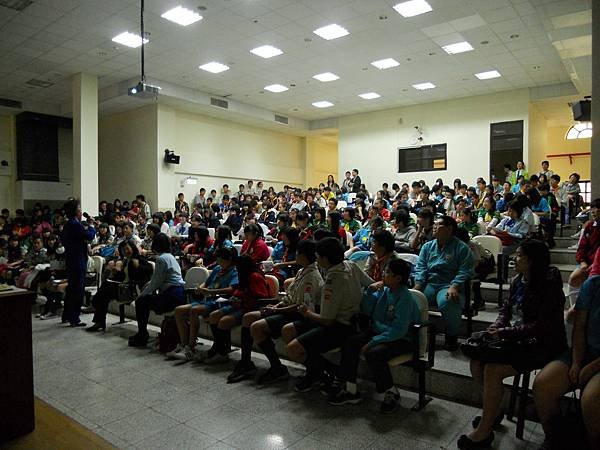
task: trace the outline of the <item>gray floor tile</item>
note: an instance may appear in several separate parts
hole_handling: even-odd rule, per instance
[[[182,424],[151,437],[147,438],[136,444],[139,449],[153,450],[166,449],[189,450],[205,449],[216,443],[216,439],[188,426]]]
[[[282,408],[266,416],[265,420],[270,423],[280,426],[304,435],[308,435],[319,428],[324,426],[331,420],[338,416],[342,413],[342,409],[328,405],[322,400],[316,404],[307,399],[299,399],[296,401],[289,401],[282,405]]]
[[[263,422],[259,422],[248,427],[224,439],[225,443],[241,449],[274,450],[283,449],[287,448],[304,437],[292,431],[273,425]]]
[[[80,374],[98,383],[109,383],[118,378],[131,374],[137,370],[129,367],[125,367],[119,363],[115,362],[111,362],[110,364],[81,371]]]
[[[377,450],[387,450],[391,449],[400,450],[432,450],[446,448],[439,445],[435,445],[429,442],[420,441],[406,436],[392,435],[387,436],[382,436],[367,448]]]
[[[148,406],[152,406],[169,401],[174,398],[183,393],[183,391],[177,387],[164,381],[160,381],[152,384],[144,385],[141,384],[134,386],[122,392],[128,397],[140,402]]]
[[[309,435],[309,437],[336,447],[347,449],[360,449],[367,448],[383,435],[389,433],[389,425],[385,424],[383,428],[373,420],[357,417],[352,417],[344,415],[333,419]]]
[[[124,449],[132,445],[127,441],[114,434],[107,430],[101,427],[96,428],[92,431],[97,434],[106,440],[119,449]]]
[[[305,437],[292,445],[289,449],[300,450],[335,450],[343,447],[336,447],[331,445],[324,442],[318,441],[316,439],[309,437]]]
[[[158,403],[152,407],[156,411],[166,415],[180,422],[186,422],[215,408],[214,402],[210,399],[200,395],[192,393],[180,393],[172,399],[168,401]]]
[[[231,435],[236,434],[247,427],[260,421],[260,418],[228,406],[222,406],[209,411],[187,422],[187,425],[216,438],[222,440]]]
[[[102,426],[135,413],[147,407],[142,404],[125,397],[119,396],[109,398],[99,399],[91,404],[75,409],[75,411],[93,423]]]
[[[134,414],[107,424],[103,428],[130,444],[136,444],[142,440],[160,433],[175,427],[178,423],[174,420],[148,408],[139,411]]]

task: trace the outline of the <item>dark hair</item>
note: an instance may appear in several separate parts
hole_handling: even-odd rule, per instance
[[[401,276],[401,284],[407,284],[411,273],[411,268],[410,264],[406,261],[401,259],[391,259],[386,266],[386,270],[390,271],[396,276]]]
[[[308,220],[309,218],[309,216],[307,212],[305,211],[299,211],[297,214],[296,218],[296,222],[301,221]]]
[[[334,237],[327,237],[322,239],[316,243],[316,253],[320,256],[327,259],[330,265],[336,265],[342,263],[344,259],[344,248],[340,240]]]
[[[438,219],[441,220],[444,226],[446,226],[450,227],[452,231],[452,235],[455,235],[458,227],[455,219],[449,216],[444,215]]]
[[[222,243],[227,239],[231,240],[232,236],[231,229],[229,226],[225,225],[220,225],[217,229],[215,235],[215,241],[218,243]]]
[[[572,178],[570,177],[575,176],[577,181],[577,183],[580,179],[580,175],[577,173],[573,173],[569,175],[569,178]]]
[[[495,199],[491,196],[487,196],[486,198],[490,201],[492,211],[496,211],[496,203]]]
[[[389,231],[385,230],[377,230],[372,236],[373,241],[377,242],[380,245],[384,247],[386,253],[390,253],[394,251],[395,244],[395,240],[393,235]]]
[[[331,198],[327,201],[329,202],[333,202],[335,206],[336,205],[337,207],[338,201],[335,197],[334,197]]]
[[[533,239],[525,239],[519,246],[521,251],[528,259],[530,261],[528,277],[528,282],[525,286],[530,288],[530,292],[539,292],[543,287],[547,278],[548,273],[550,266],[550,253],[547,245],[541,241]]]
[[[218,249],[215,254],[216,258],[221,258],[226,260],[233,261],[237,258],[238,254],[236,249],[233,247],[223,247],[219,249]]]
[[[526,194],[530,201],[532,205],[537,205],[539,204],[541,200],[541,196],[538,190],[534,188],[528,190]]]
[[[151,248],[153,252],[160,254],[163,253],[169,253],[171,249],[171,245],[169,237],[163,233],[158,233],[153,239]]]
[[[278,214],[276,220],[277,222],[280,221],[284,222],[284,226],[291,225],[292,221],[288,213],[284,212]]]
[[[138,257],[139,255],[139,250],[137,246],[130,240],[124,240],[119,244],[118,248],[118,252],[121,257],[124,257],[125,254],[124,249],[125,246],[129,246],[131,248],[132,252],[132,257]]]
[[[398,224],[402,223],[404,226],[408,226],[410,222],[410,216],[408,212],[404,209],[402,208],[403,209],[399,209],[396,213],[395,220],[396,224]]]
[[[299,228],[287,227],[282,230],[282,234],[286,236],[291,243],[287,246],[288,252],[296,252],[297,246],[300,239],[300,233],[298,229]]]
[[[530,176],[529,181],[531,182],[535,182],[539,181],[539,177],[536,175],[534,174]]]
[[[337,235],[338,230],[340,227],[341,220],[342,218],[340,213],[336,211],[331,211],[328,216],[331,220],[331,225],[330,230]]]
[[[244,228],[243,232],[246,233],[251,233],[255,235],[257,239],[260,238],[264,237],[263,228],[258,225],[254,223],[247,224]]]
[[[159,234],[160,232],[160,228],[157,224],[151,223],[147,225],[146,230],[146,234],[148,231],[152,231],[154,235],[155,236]]]
[[[356,214],[354,208],[350,207],[346,207],[344,210],[344,212],[348,212],[351,219],[354,219]]]
[[[429,219],[432,223],[434,219],[434,214],[430,209],[426,208],[422,208],[419,212],[418,217],[425,219]]]
[[[76,217],[77,213],[77,210],[79,206],[79,202],[77,200],[73,199],[64,203],[63,207],[66,217],[70,219]]]
[[[457,227],[455,234],[456,237],[467,244],[470,240],[470,236],[469,233],[466,228],[462,227]]]
[[[318,213],[321,215],[321,220],[325,220],[326,216],[325,208],[319,207],[314,209],[313,218],[317,215],[315,214]]]
[[[600,198],[596,198],[590,202],[590,208],[600,208]]]
[[[249,288],[250,284],[250,277],[253,273],[260,272],[259,268],[250,255],[245,254],[238,257],[236,261],[236,265],[238,272],[239,287],[243,289]]]
[[[138,199],[144,202],[145,202],[145,196],[142,194],[138,194],[136,197],[136,199]]]
[[[296,250],[296,255],[301,254],[306,257],[310,264],[314,263],[316,260],[316,241],[312,240],[303,240],[299,241]]]
[[[555,181],[560,182],[561,180],[560,176],[557,174],[553,174],[550,178],[550,179],[554,179]]]
[[[508,204],[508,208],[509,208],[517,212],[518,216],[521,217],[523,213],[523,206],[518,199],[515,199]]]
[[[162,212],[157,212],[153,214],[152,215],[152,219],[157,219],[160,226],[161,225],[164,223],[164,216]]]
[[[548,164],[549,166],[549,161],[547,160],[545,160],[541,162],[542,166],[544,164]]]
[[[550,188],[549,184],[545,183],[538,186],[538,188],[539,191],[549,191],[550,189]]]

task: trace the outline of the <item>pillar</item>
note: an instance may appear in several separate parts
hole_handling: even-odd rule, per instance
[[[79,73],[73,76],[72,84],[73,112],[73,196],[80,200],[83,211],[95,216],[98,212],[98,89],[97,76]]]
[[[592,3],[592,97],[592,113],[593,133],[591,149],[591,181],[592,199],[600,198],[600,49],[600,0],[594,0]]]

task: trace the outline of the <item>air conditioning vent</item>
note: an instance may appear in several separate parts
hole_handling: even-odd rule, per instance
[[[53,85],[54,85],[54,83],[47,81],[36,79],[31,79],[27,81],[24,83],[31,86],[38,87],[47,88]]]
[[[228,109],[229,104],[228,101],[216,98],[211,97],[211,105],[217,107],[225,109]]]
[[[14,100],[2,98],[0,98],[0,106],[7,107],[11,108],[22,109],[22,102]]]
[[[274,116],[274,120],[279,123],[284,124],[289,124],[289,118],[281,115],[275,114]]]
[[[0,0],[0,6],[1,6],[18,11],[22,11],[33,3],[33,0]]]

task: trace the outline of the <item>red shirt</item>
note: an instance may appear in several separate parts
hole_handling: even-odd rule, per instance
[[[267,245],[263,238],[258,238],[250,243],[246,240],[243,244],[240,253],[241,255],[248,254],[253,260],[257,264],[261,262],[265,261],[270,257],[270,253]]]
[[[242,303],[234,303],[234,307],[243,309],[244,313],[251,311],[256,310],[256,299],[269,298],[269,289],[264,274],[260,272],[253,272],[250,276],[249,283],[249,287],[245,289],[238,288],[234,290],[232,296],[240,299]]]
[[[593,262],[596,251],[600,246],[600,224],[595,221],[589,221],[584,225],[576,254],[576,259],[578,263],[585,262],[590,266]]]

